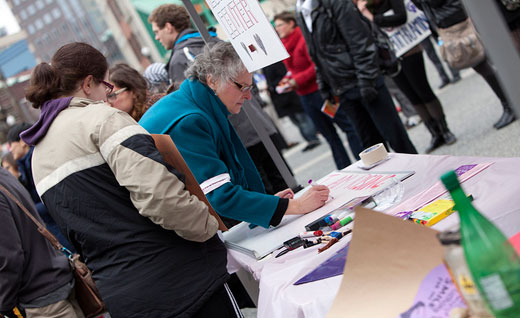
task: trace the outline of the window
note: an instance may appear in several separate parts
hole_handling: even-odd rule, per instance
[[[36,11],[34,6],[35,5],[31,4],[27,7],[27,10],[29,15],[33,15]]]
[[[42,29],[44,24],[43,23],[41,19],[37,19],[35,22],[35,25],[38,30]]]
[[[54,18],[54,19],[58,19],[61,15],[61,12],[59,8],[55,8],[52,10],[52,14]]]
[[[46,24],[50,24],[52,22],[52,18],[50,14],[48,13],[46,13],[43,18],[45,23]]]
[[[46,0],[46,4],[51,4],[53,1],[54,0]]]
[[[43,9],[44,5],[44,4],[42,0],[38,0],[37,2],[36,0],[36,6],[38,9],[39,10]]]
[[[16,6],[20,4],[20,0],[13,0],[13,6]]]
[[[27,30],[30,35],[34,34],[35,32],[35,27],[31,24],[30,23],[27,27]]]
[[[25,20],[27,18],[27,14],[25,10],[26,9],[22,9],[19,14],[21,20]]]

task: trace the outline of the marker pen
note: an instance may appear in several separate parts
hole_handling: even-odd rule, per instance
[[[331,229],[334,230],[336,230],[350,223],[354,218],[354,214],[352,214],[338,221],[332,225],[331,224]]]
[[[304,238],[317,237],[323,235],[323,231],[319,230],[317,231],[313,231],[301,232],[299,235],[300,238]]]
[[[309,179],[308,182],[309,185],[315,187],[313,186],[318,186],[318,184],[314,183],[312,179]],[[335,198],[332,196],[330,194],[328,200],[332,200]]]

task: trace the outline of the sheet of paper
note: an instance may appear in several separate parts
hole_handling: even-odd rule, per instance
[[[326,318],[367,317],[398,317],[412,307],[420,286],[423,281],[432,270],[442,263],[443,249],[436,237],[437,231],[378,212],[362,208],[356,208],[356,221],[354,226],[342,282],[339,291]]]
[[[318,218],[327,214],[353,199],[362,196],[370,196],[383,190],[388,186],[393,184],[393,178],[402,180],[413,174],[413,171],[388,172],[344,171],[335,171],[320,179],[315,183],[327,185],[330,189],[330,193],[331,199],[322,207],[308,214],[299,216],[295,215],[285,216],[280,225],[274,228],[265,229],[260,227],[249,229],[248,224],[242,223],[232,228],[223,234],[225,242],[228,247],[254,256],[259,259],[267,255],[282,246],[283,242],[288,240],[298,235],[298,233],[305,231],[305,226]],[[302,190],[296,195],[300,195],[306,190]]]

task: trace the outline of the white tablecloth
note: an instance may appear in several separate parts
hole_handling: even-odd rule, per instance
[[[229,250],[229,268],[243,267],[253,275],[260,285],[258,308],[258,317],[273,318],[280,317],[325,317],[339,288],[342,276],[338,276],[296,286],[292,284],[314,269],[348,243],[349,237],[343,239],[322,254],[317,254],[318,245],[307,249],[300,248],[279,258],[269,256],[259,261],[233,250]],[[433,185],[445,171],[457,169],[460,165],[494,162],[490,167],[463,183],[463,189],[475,197],[474,206],[491,220],[509,237],[520,231],[520,158],[492,158],[392,154],[392,159],[373,169],[373,171],[394,171],[413,170],[416,174],[402,182],[405,189],[404,200]],[[439,231],[458,226],[458,217],[456,213],[432,226]],[[344,170],[359,170],[355,164]]]

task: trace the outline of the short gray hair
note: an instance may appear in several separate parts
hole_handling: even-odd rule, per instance
[[[207,44],[202,53],[196,56],[194,61],[185,72],[186,78],[198,80],[205,84],[208,84],[206,79],[208,75],[217,80],[222,84],[237,77],[242,71],[247,70],[230,42],[218,41],[220,42]]]

